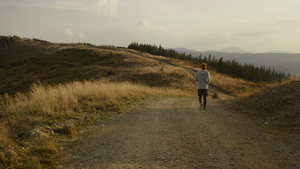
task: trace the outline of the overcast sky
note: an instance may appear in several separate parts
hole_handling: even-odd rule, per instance
[[[219,50],[228,47],[235,47],[254,52],[264,52],[275,50],[300,53],[300,0],[185,0],[187,1],[179,0],[0,0],[0,35],[15,35],[26,38],[36,38],[46,40],[53,42],[88,42],[97,45],[129,46],[127,45],[134,41],[141,43],[161,45],[166,48],[171,48],[182,47],[201,51],[208,50]]]

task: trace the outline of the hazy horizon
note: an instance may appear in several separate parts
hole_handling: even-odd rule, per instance
[[[9,36],[15,35],[25,38],[35,38],[47,40],[53,42],[71,43],[76,42],[88,42],[97,45],[103,45],[126,46],[134,41],[142,43],[161,45],[167,48],[183,47],[200,51],[213,50],[221,50],[225,48],[232,47],[239,48],[243,50],[258,53],[272,51],[300,53],[298,46],[300,43],[299,35],[300,17],[300,12],[298,8],[300,5],[300,1],[292,0],[283,1],[279,0],[268,0],[264,1],[254,0],[236,1],[238,0],[205,0],[201,1],[195,0],[186,1],[172,0],[159,1],[133,0],[124,1],[114,0],[91,0],[83,1],[75,0],[71,1],[67,0],[54,0],[50,1],[34,0],[25,1],[23,0],[2,0],[0,3],[0,15],[5,17],[0,17],[0,35]]]

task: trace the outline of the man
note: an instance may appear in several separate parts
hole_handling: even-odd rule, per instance
[[[208,86],[210,82],[210,75],[208,71],[207,70],[207,65],[206,63],[202,63],[201,66],[202,70],[198,71],[195,77],[195,81],[199,82],[198,83],[198,93],[200,105],[199,108],[200,111],[204,110],[205,112],[206,108],[206,104],[207,102],[206,97],[208,94]],[[202,97],[203,95],[204,104],[202,104]]]

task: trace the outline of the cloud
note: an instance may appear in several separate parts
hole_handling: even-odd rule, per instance
[[[244,37],[251,37],[264,36],[269,35],[273,33],[273,31],[259,30],[255,30],[257,31],[247,31],[235,33],[232,34],[234,35]]]
[[[282,24],[291,24],[296,23],[292,20],[291,20],[285,19],[287,20],[281,20],[277,23]]]
[[[136,25],[134,26],[144,32],[150,32],[151,28],[152,30],[152,26],[147,20],[143,19],[145,20],[138,21]]]
[[[116,17],[118,14],[118,0],[97,0],[97,9],[99,14],[100,12],[100,14],[105,16]]]
[[[118,14],[119,0],[84,0],[86,1],[78,0],[64,0],[66,1],[58,0],[45,1],[39,0],[29,0],[25,1],[15,0],[9,0],[3,1],[4,0],[0,1],[0,5],[5,7],[16,7],[29,10],[29,9],[33,10],[38,9],[43,9],[66,10],[84,12],[91,12],[100,14],[102,16],[108,16],[113,18],[117,16],[118,16]]]
[[[77,37],[81,38],[85,37],[83,33],[81,32],[77,33],[73,31],[69,28],[67,28],[65,29],[61,31],[60,30],[60,34],[61,34],[68,37]]]
[[[85,37],[83,33],[81,32],[76,35],[79,35],[77,36],[81,38]]]
[[[70,28],[68,28],[64,29],[62,32],[61,30],[61,34],[65,35],[69,37],[72,37],[74,34]]]
[[[170,30],[164,26],[160,25],[155,25],[151,24],[148,20],[144,19],[139,21],[133,26],[136,28],[140,31],[146,33],[153,33],[155,34],[166,33],[166,34],[170,33]]]

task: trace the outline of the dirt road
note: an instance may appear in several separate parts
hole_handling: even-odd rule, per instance
[[[205,169],[210,168],[215,169],[219,168],[254,169],[291,169],[300,168],[299,151],[299,137],[280,134],[261,125],[256,124],[248,118],[236,112],[226,105],[225,101],[217,100],[209,100],[206,112],[198,111],[198,102],[196,98],[157,98],[137,107],[127,113],[113,119],[91,127],[89,130],[89,137],[77,140],[77,146],[72,149],[67,151],[62,168],[155,168],[201,168]]]

